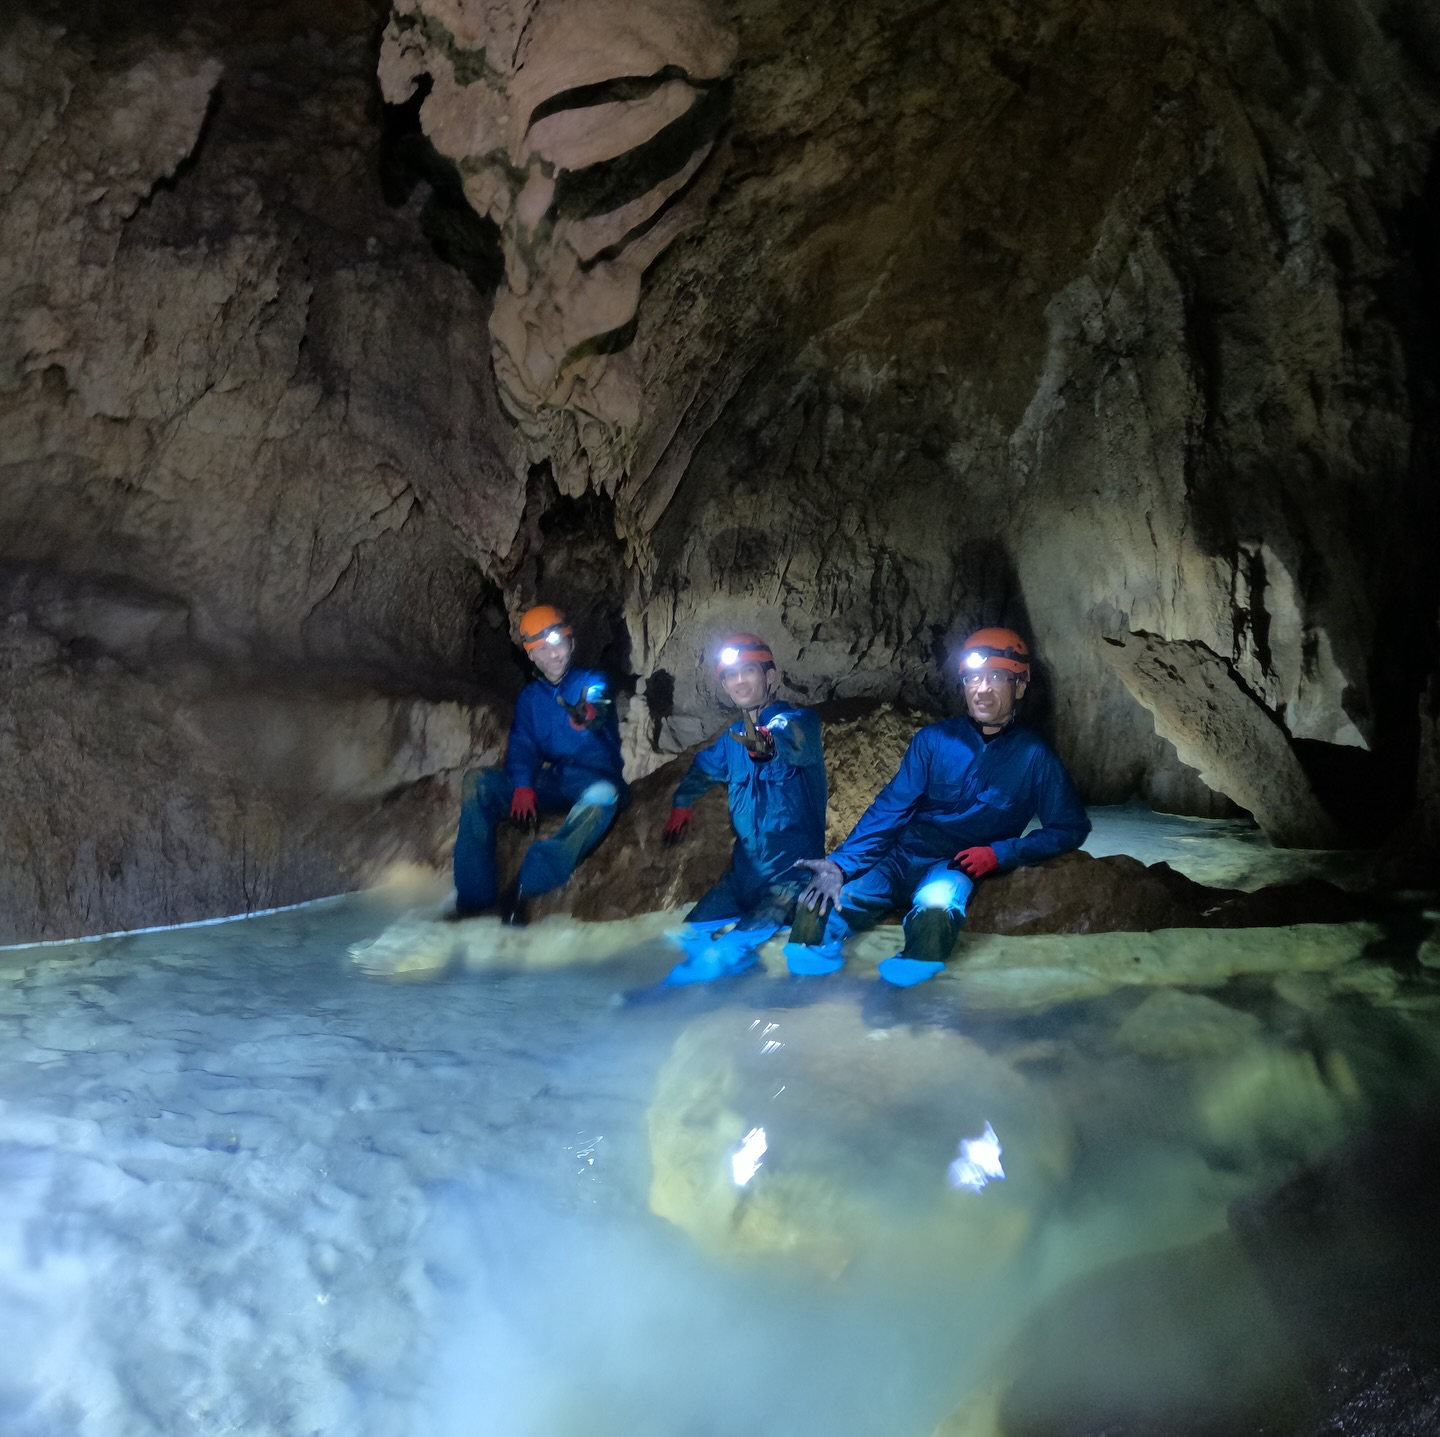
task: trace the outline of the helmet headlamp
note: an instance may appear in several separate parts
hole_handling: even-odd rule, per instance
[[[960,670],[967,681],[983,671],[1002,672],[1028,680],[1030,676],[1029,647],[1015,630],[993,627],[971,633],[961,650]]]
[[[522,615],[519,628],[520,642],[527,653],[531,653],[542,645],[558,646],[562,639],[573,636],[573,629],[560,609],[550,605],[535,605]]]
[[[717,675],[723,676],[726,670],[748,663],[756,663],[767,669],[774,668],[774,655],[769,645],[761,638],[752,634],[736,633],[723,637],[716,655]]]

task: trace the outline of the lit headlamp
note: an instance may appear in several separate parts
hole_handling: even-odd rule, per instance
[[[716,656],[717,675],[723,677],[727,670],[743,664],[756,663],[767,669],[774,669],[774,656],[770,647],[764,640],[753,634],[735,633],[722,638]]]
[[[557,627],[552,627],[545,632],[543,639],[546,644],[553,645],[558,645],[564,636],[561,630]]]
[[[1029,661],[1024,652],[1012,647],[998,647],[987,645],[978,645],[964,651],[960,662],[961,676],[968,682],[969,678],[986,671],[1006,674],[1012,677],[1029,677]]]

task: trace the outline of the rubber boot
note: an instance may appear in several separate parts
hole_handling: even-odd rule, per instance
[[[902,954],[883,960],[878,966],[878,974],[884,981],[898,987],[912,987],[933,978],[943,971],[964,922],[964,913],[958,909],[943,907],[925,907],[912,910],[904,922],[905,944]]]
[[[785,944],[783,950],[790,973],[797,976],[824,976],[838,971],[844,965],[843,940],[833,939],[821,944],[809,944],[790,941]]]

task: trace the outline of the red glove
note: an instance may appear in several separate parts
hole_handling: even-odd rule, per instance
[[[992,846],[975,846],[960,851],[950,863],[950,867],[959,869],[972,879],[977,880],[994,871],[999,867],[999,860]]]
[[[531,787],[519,786],[514,789],[510,813],[511,819],[522,824],[531,824],[538,822],[538,801],[536,791]]]
[[[663,832],[663,840],[666,846],[673,846],[683,839],[693,817],[693,808],[688,806],[678,806],[672,808]]]
[[[583,731],[595,722],[598,712],[594,703],[587,700],[582,703],[567,707],[569,711],[569,721],[572,727],[579,731]]]

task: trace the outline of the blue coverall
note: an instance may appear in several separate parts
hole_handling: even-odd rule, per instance
[[[494,840],[498,822],[509,814],[515,788],[535,789],[539,811],[569,810],[565,822],[553,837],[531,843],[521,863],[519,892],[528,898],[566,883],[578,862],[601,840],[628,792],[623,776],[618,725],[606,676],[599,671],[571,668],[557,685],[539,677],[525,686],[516,703],[504,768],[473,770],[465,775],[460,821],[454,852],[454,876],[460,912],[484,910],[496,901],[498,886]],[[564,704],[582,704],[587,700],[597,703],[600,720],[590,728],[575,726]]]
[[[740,740],[744,730],[743,716],[697,754],[674,796],[673,807],[689,807],[714,783],[725,782],[735,836],[731,867],[687,915],[692,925],[731,919],[751,920],[772,928],[789,921],[796,897],[810,875],[793,867],[797,859],[823,857],[827,798],[821,723],[814,710],[773,701],[760,710],[756,724],[769,731],[774,747],[774,757],[756,762]]]
[[[960,850],[976,846],[993,847],[1001,872],[1077,849],[1090,831],[1090,822],[1059,759],[1035,732],[1013,724],[988,739],[966,715],[923,727],[912,741],[894,778],[883,788],[832,857],[848,878],[825,930],[826,945],[872,925],[894,907],[907,905],[905,956],[931,962],[946,962],[962,924],[973,880],[948,864]],[[1035,815],[1043,826],[1028,834],[1024,830]]]

